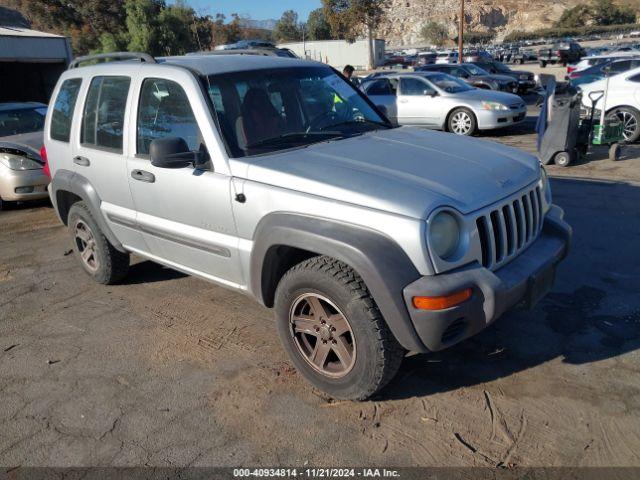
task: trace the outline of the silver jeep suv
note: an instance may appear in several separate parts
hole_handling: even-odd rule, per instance
[[[275,311],[279,336],[294,365],[313,385],[336,398],[366,399],[392,380],[406,351],[429,352],[445,349],[481,331],[511,307],[537,302],[552,286],[555,268],[567,253],[571,234],[561,209],[553,205],[546,174],[534,156],[492,143],[409,127],[394,128],[369,100],[328,65],[295,59],[239,55],[217,56],[194,55],[157,60],[144,54],[115,54],[115,61],[80,67],[86,58],[77,59],[58,81],[45,124],[46,155],[52,176],[49,193],[62,222],[67,226],[82,267],[97,282],[109,284],[121,281],[127,273],[130,253],[248,294]]]

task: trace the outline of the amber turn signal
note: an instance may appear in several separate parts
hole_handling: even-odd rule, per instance
[[[444,310],[459,305],[472,297],[472,289],[470,288],[465,290],[444,296],[430,297],[413,297],[413,305],[416,309],[425,310]]]

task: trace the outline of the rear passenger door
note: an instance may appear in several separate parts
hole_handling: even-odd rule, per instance
[[[237,288],[243,285],[239,267],[238,242],[231,204],[231,179],[227,173],[213,168],[216,162],[211,161],[211,168],[196,169],[192,166],[172,169],[155,167],[151,162],[149,154],[151,142],[157,138],[179,137],[184,139],[192,151],[199,151],[221,164],[219,144],[211,127],[211,116],[199,85],[187,70],[178,72],[159,67],[155,76],[151,76],[152,68],[146,68],[136,87],[136,99],[132,110],[131,151],[127,161],[127,174],[137,213],[137,224],[146,242],[148,256],[185,271]]]
[[[110,228],[123,245],[128,248],[140,248],[144,245],[142,237],[135,227],[135,210],[127,179],[126,150],[125,134],[127,122],[126,114],[130,93],[132,80],[129,76],[113,75],[104,75],[91,77],[84,87],[82,115],[74,144],[73,161],[74,171],[89,181],[101,200],[100,208]]]

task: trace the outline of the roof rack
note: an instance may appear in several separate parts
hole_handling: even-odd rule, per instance
[[[107,53],[83,56],[77,58],[70,62],[68,69],[76,68],[82,63],[97,60],[121,60],[119,61],[128,60],[134,60],[136,59],[146,63],[157,63],[154,57],[146,53],[130,52],[115,52],[113,53]]]

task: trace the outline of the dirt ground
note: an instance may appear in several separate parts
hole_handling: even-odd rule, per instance
[[[560,267],[554,291],[531,312],[512,312],[477,337],[440,354],[407,356],[398,376],[379,397],[366,403],[331,402],[318,396],[291,367],[276,337],[272,313],[241,295],[137,258],[124,284],[107,287],[94,284],[84,275],[70,251],[70,242],[49,204],[25,205],[0,215],[0,465],[11,466],[276,466],[293,465],[340,466],[351,465],[436,466],[640,466],[640,261],[640,147],[629,147],[621,162],[611,163],[598,151],[589,162],[565,169],[549,167],[556,202],[563,207],[576,235],[571,255]],[[525,125],[483,138],[534,151],[533,117]]]

